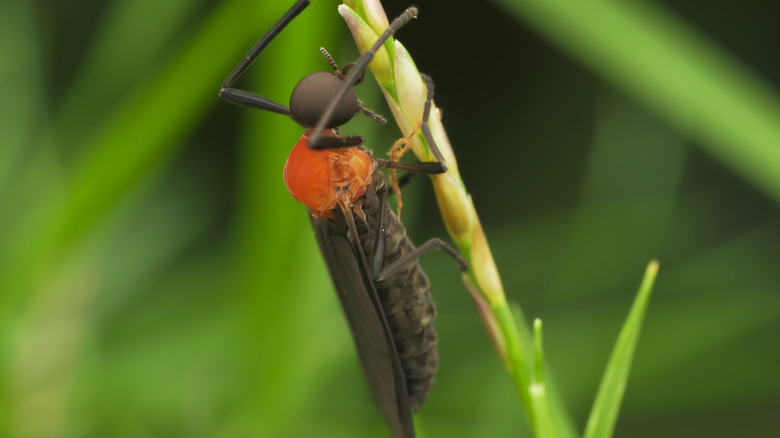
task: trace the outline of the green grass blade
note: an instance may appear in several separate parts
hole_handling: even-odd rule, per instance
[[[623,396],[634,353],[658,268],[658,263],[654,260],[648,266],[631,310],[627,319],[620,333],[600,385],[586,428],[584,438],[608,437],[612,435]]]
[[[700,34],[660,6],[641,1],[619,2],[571,2],[563,0],[494,0],[513,15],[525,21],[622,91],[643,104],[736,172],[776,199],[780,201],[780,122],[780,100],[776,92]]]
[[[105,116],[109,116],[116,102],[121,102],[149,77],[155,75],[171,56],[168,51],[177,47],[182,31],[187,29],[198,9],[203,7],[204,0],[174,0],[162,3],[151,0],[117,0],[106,4],[106,10],[97,23],[94,35],[90,40],[76,74],[61,102],[57,105],[54,123],[58,144],[77,152],[83,145],[83,135],[103,122]],[[189,81],[182,81],[182,85],[189,85]]]
[[[534,342],[534,370],[530,392],[532,398],[533,410],[535,417],[536,435],[541,438],[548,438],[555,437],[554,419],[551,410],[547,396],[548,391],[545,376],[545,365],[543,349],[542,327],[542,323],[540,319],[535,319],[533,324]]]
[[[36,129],[40,129],[41,120],[47,123],[45,101],[41,88],[41,84],[44,74],[41,56],[36,51],[36,42],[34,29],[35,11],[32,4],[21,3],[5,9],[0,16],[0,56],[14,62],[5,62],[0,65],[0,92],[4,97],[0,103],[0,197],[3,201],[3,206],[7,207],[7,196],[13,192],[12,187],[18,180],[17,169],[21,164],[27,144],[35,135]],[[23,101],[27,105],[19,105]]]
[[[14,258],[0,269],[0,289],[6,291],[0,302],[12,302],[23,295],[28,281],[35,276],[35,271],[48,262],[76,238],[89,230],[128,193],[142,183],[183,145],[182,138],[197,127],[197,120],[204,116],[208,107],[218,102],[216,95],[222,79],[243,48],[242,42],[249,40],[256,32],[250,25],[237,26],[237,18],[254,24],[255,16],[245,13],[245,3],[235,0],[221,4],[197,29],[169,61],[161,66],[150,79],[114,107],[105,121],[84,135],[85,140],[80,156],[69,165],[63,189],[36,200],[35,211],[26,212],[29,219],[14,233],[18,240],[7,243]]]
[[[136,94],[125,102],[108,122],[96,131],[87,144],[85,155],[74,165],[72,181],[60,225],[60,238],[65,239],[82,229],[118,200],[130,188],[168,159],[177,148],[183,145],[181,138],[197,126],[196,120],[204,116],[207,109],[220,101],[216,97],[222,78],[241,49],[226,50],[226,45],[237,46],[234,42],[245,40],[248,36],[237,31],[236,17],[247,16],[253,18],[251,14],[236,13],[245,7],[241,1],[226,2],[213,12],[182,49]],[[249,25],[243,29],[249,34]]]
[[[334,307],[336,299],[313,235],[307,209],[291,197],[284,184],[282,173],[287,156],[302,134],[304,129],[288,117],[264,111],[243,109],[241,122],[239,182],[240,186],[232,251],[236,267],[237,321],[246,341],[246,362],[253,364],[246,385],[252,397],[248,403],[251,408],[240,414],[263,426],[251,434],[266,436],[294,435],[306,407],[305,402],[315,390],[343,349],[330,347],[309,333],[324,333],[337,337],[346,333],[331,332],[323,313],[340,323],[341,313]],[[337,28],[340,23],[333,4],[315,2],[289,25],[265,50],[245,73],[240,87],[284,103],[299,80],[311,72],[328,67],[317,48],[326,46],[339,61],[336,39],[345,30]],[[253,24],[255,41],[293,2],[279,2],[265,6],[266,22]],[[324,307],[334,312],[321,312]],[[243,48],[249,50],[253,41]]]

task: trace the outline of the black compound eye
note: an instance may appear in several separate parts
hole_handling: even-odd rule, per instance
[[[304,77],[295,87],[290,98],[290,109],[292,117],[304,125],[310,127],[316,125],[322,115],[343,83],[341,78],[329,72],[314,72]],[[327,129],[338,127],[348,122],[359,110],[356,96],[353,90],[349,89],[340,101],[325,127]]]

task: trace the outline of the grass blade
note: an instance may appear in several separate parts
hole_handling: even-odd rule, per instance
[[[658,263],[654,260],[648,266],[636,298],[626,321],[620,333],[600,385],[586,428],[584,438],[608,437],[612,435],[623,396],[634,353],[645,313],[658,269]]]
[[[571,2],[563,0],[495,0],[511,14],[522,19],[623,92],[637,100],[739,174],[775,199],[780,199],[780,147],[780,99],[775,91],[738,62],[661,6],[642,1],[620,2]]]
[[[547,396],[547,389],[545,375],[545,365],[543,349],[542,322],[540,319],[535,319],[533,327],[534,339],[534,372],[530,391],[534,407],[533,411],[535,416],[536,432],[537,436],[542,438],[555,437],[554,421]]]
[[[67,165],[65,180],[59,190],[37,200],[34,211],[25,213],[31,218],[14,231],[15,240],[6,244],[13,259],[0,269],[0,289],[10,292],[3,295],[4,311],[9,311],[7,304],[23,298],[27,283],[36,276],[36,271],[58,255],[71,243],[90,230],[133,189],[142,185],[146,179],[168,161],[178,148],[183,146],[182,138],[197,127],[197,120],[203,117],[210,106],[217,103],[215,86],[234,59],[238,49],[225,50],[246,39],[255,28],[249,25],[238,27],[234,17],[241,17],[251,23],[253,15],[242,13],[245,4],[236,0],[222,4],[192,35],[175,55],[158,69],[151,79],[114,107],[105,121],[86,134],[80,155]],[[245,33],[236,32],[240,27]]]

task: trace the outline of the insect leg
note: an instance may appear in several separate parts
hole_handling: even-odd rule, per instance
[[[389,266],[382,270],[381,274],[374,281],[381,281],[395,274],[399,271],[404,268],[410,263],[415,261],[425,254],[436,249],[440,249],[444,251],[455,259],[458,269],[464,271],[468,269],[468,262],[450,245],[444,241],[438,238],[432,238],[400,258]]]
[[[343,72],[338,66],[338,65],[326,49],[321,47],[320,51],[336,75],[341,77],[345,77],[345,72],[354,67],[354,64],[349,64],[345,66]],[[358,109],[365,115],[369,117],[381,125],[383,125],[387,122],[385,118],[372,110],[366,107],[362,101],[358,99]],[[362,81],[362,76],[356,80],[355,86]]]
[[[347,228],[352,237],[351,239],[350,239],[354,249],[359,255],[359,261],[364,267],[368,266],[367,258],[358,237],[359,236],[356,224],[354,218],[352,210],[344,205],[340,205],[347,225]]]
[[[320,50],[322,54],[336,75],[344,78],[350,69],[354,67],[354,64],[347,64],[342,71],[338,66],[338,65],[326,49],[321,47]],[[381,125],[383,125],[387,122],[384,117],[365,106],[364,102],[358,99],[357,102],[359,111],[372,119]],[[356,85],[362,82],[362,74],[355,82]]]
[[[432,80],[428,75],[420,74],[426,85],[427,91],[427,95],[421,122],[419,128],[422,132],[437,162],[426,162],[411,164],[403,164],[398,162],[395,154],[391,149],[391,157],[394,160],[388,160],[376,159],[379,166],[391,169],[391,185],[396,193],[400,196],[400,185],[398,182],[395,171],[397,169],[416,173],[437,174],[446,172],[447,167],[443,157],[436,143],[433,139],[431,131],[428,123],[431,111],[434,91],[434,85]],[[401,210],[399,202],[399,216]],[[408,173],[406,177],[408,180]],[[402,152],[398,154],[400,156]]]
[[[427,93],[422,120],[420,127],[427,142],[438,163],[440,163],[442,167],[442,173],[446,172],[447,167],[443,157],[436,143],[433,139],[431,131],[428,123],[432,105],[434,90],[434,84],[430,76],[421,73],[421,76],[426,85]]]
[[[411,181],[415,174],[416,173],[406,173],[397,180],[397,184],[399,188],[403,187]]]
[[[369,267],[372,278],[377,278],[381,276],[383,266],[385,249],[385,210],[388,206],[387,201],[387,186],[383,183],[378,191],[379,201],[379,207],[377,211],[373,251],[373,256]]]
[[[429,119],[431,110],[433,105],[434,85],[430,76],[421,73],[421,77],[426,85],[426,99],[420,124],[409,136],[400,140],[394,144],[389,153],[391,160],[397,162],[408,149],[411,145],[410,142],[412,138],[416,133],[418,129],[422,131],[431,151],[436,159],[436,162],[427,162],[427,164],[416,164],[413,172],[433,174],[437,174],[446,172],[447,166],[442,154],[433,138],[429,125]],[[390,185],[392,186],[397,197],[397,211],[400,219],[403,204],[396,169],[400,168],[389,164],[390,172]],[[401,142],[406,144],[400,147]]]
[[[298,0],[252,48],[228,76],[225,80],[219,93],[220,98],[232,103],[286,115],[290,115],[289,108],[272,100],[256,94],[230,87],[244,71],[245,71],[272,40],[299,14],[310,4],[311,0]]]
[[[378,166],[390,169],[396,169],[414,173],[431,174],[440,174],[446,172],[446,166],[443,166],[443,162],[427,162],[405,163],[394,161],[375,158],[375,160]]]
[[[390,265],[386,267],[383,266],[385,247],[384,249],[385,237],[385,210],[388,205],[386,201],[387,193],[387,187],[385,186],[379,189],[380,206],[377,213],[376,228],[373,255],[369,268],[372,276],[376,281],[380,281],[393,275],[428,252],[438,249],[443,250],[453,257],[456,261],[458,269],[465,270],[468,268],[468,262],[449,244],[438,238],[433,238],[406,254]]]
[[[321,139],[321,134],[330,120],[338,104],[341,100],[348,89],[353,86],[356,82],[363,74],[366,68],[373,58],[375,53],[379,50],[384,43],[389,38],[401,27],[417,15],[417,9],[411,6],[395,19],[377,40],[371,48],[362,55],[350,70],[348,74],[344,79],[341,87],[333,97],[330,104],[324,112],[315,126],[310,137],[309,143],[310,147],[316,149],[318,144]]]
[[[222,88],[219,93],[219,97],[228,102],[238,105],[267,111],[289,116],[290,112],[289,108],[272,100],[256,94],[239,89],[229,88]]]

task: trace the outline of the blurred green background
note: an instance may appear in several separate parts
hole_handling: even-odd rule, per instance
[[[0,5],[0,416],[0,435],[14,437],[337,437],[388,436],[362,381],[350,338],[302,206],[291,199],[282,182],[283,161],[302,130],[285,117],[235,107],[216,99],[222,80],[254,42],[293,1],[3,1]],[[688,0],[662,3],[604,2],[573,6],[560,1],[502,0],[480,3],[419,0],[420,17],[398,33],[421,69],[431,75],[463,176],[482,219],[509,296],[528,317],[544,319],[547,357],[574,421],[582,428],[611,348],[647,262],[656,257],[662,264],[616,430],[618,437],[771,436],[780,428],[780,245],[780,133],[776,9]],[[490,347],[473,304],[450,258],[436,253],[423,258],[438,306],[441,365],[435,389],[416,420],[429,437],[530,436],[518,398]],[[342,65],[357,55],[333,0],[316,0],[269,48],[239,85],[285,103],[293,86],[306,72],[328,69],[317,49],[325,45]],[[445,235],[427,180],[418,177],[405,191],[404,221],[414,242]],[[362,133],[380,157],[400,132],[356,119],[345,130]],[[387,113],[376,85],[368,79],[357,92],[373,108]],[[389,16],[404,10],[407,1],[384,1]]]

